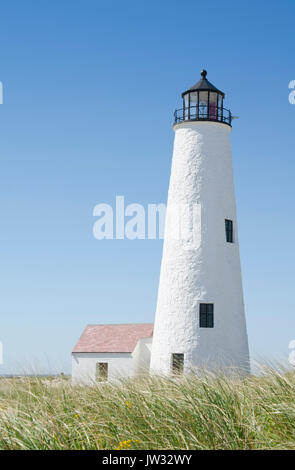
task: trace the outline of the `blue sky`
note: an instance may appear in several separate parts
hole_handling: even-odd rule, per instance
[[[249,339],[252,356],[287,357],[289,341],[295,338],[294,264],[295,260],[294,183],[294,138],[295,106],[288,102],[288,83],[295,78],[294,55],[294,1],[239,1],[112,1],[86,0],[18,1],[12,0],[1,3],[0,28],[0,77],[4,90],[4,103],[0,107],[0,251],[0,339],[3,343],[4,359],[0,372],[14,372],[30,364],[43,371],[69,371],[71,350],[86,323],[131,322],[152,322],[154,317],[162,247],[162,241],[144,240],[97,241],[92,234],[94,206],[102,201],[114,205],[115,195],[124,195],[126,203],[137,202],[142,204],[166,202],[173,142],[172,117],[174,109],[180,105],[180,94],[198,80],[201,68],[207,68],[209,80],[226,92],[226,103],[239,118],[233,123],[232,141],[241,256]]]

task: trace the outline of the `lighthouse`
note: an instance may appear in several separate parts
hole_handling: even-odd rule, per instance
[[[201,370],[248,373],[250,369],[248,344],[244,306],[239,249],[230,137],[232,129],[232,114],[224,105],[225,94],[208,81],[207,72],[203,69],[200,81],[182,94],[182,108],[175,111],[174,131],[175,135],[170,182],[169,186],[165,232],[150,364],[151,372],[165,374],[191,373]],[[179,218],[170,215],[176,213],[175,209],[180,208],[180,225],[190,227],[192,236],[191,240],[179,233]]]

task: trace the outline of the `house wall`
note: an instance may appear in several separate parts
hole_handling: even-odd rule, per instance
[[[152,344],[152,337],[144,338],[139,339],[135,348],[132,354],[133,366],[133,375],[145,374],[149,372],[151,354]]]
[[[108,362],[108,381],[114,381],[118,380],[122,377],[126,378],[132,375],[132,357],[131,353],[72,353],[72,382],[75,384],[86,384],[90,385],[96,383],[96,362]]]

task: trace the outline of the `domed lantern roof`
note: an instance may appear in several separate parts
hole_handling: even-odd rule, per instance
[[[183,108],[175,111],[175,124],[184,121],[216,121],[231,126],[231,121],[232,119],[231,112],[223,107],[223,100],[225,96],[224,92],[216,88],[207,78],[207,70],[201,70],[201,79],[189,89],[182,93],[183,103]]]

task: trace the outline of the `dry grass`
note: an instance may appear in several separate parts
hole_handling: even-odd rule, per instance
[[[153,377],[124,381],[116,385],[99,385],[91,387],[74,387],[65,379],[59,381],[39,378],[0,379],[0,449],[271,449],[295,449],[295,372],[269,370],[261,377],[250,377],[243,380],[223,377],[200,378],[189,376],[177,379]]]

